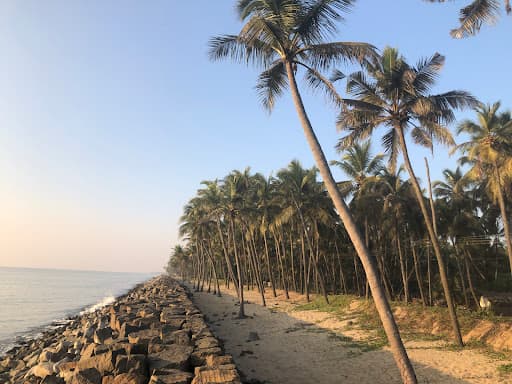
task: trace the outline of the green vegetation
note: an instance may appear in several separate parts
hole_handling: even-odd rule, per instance
[[[498,367],[498,371],[502,373],[512,373],[512,364],[503,364]]]

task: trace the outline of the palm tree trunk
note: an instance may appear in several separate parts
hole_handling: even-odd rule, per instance
[[[423,285],[421,277],[422,276],[418,259],[416,251],[413,241],[411,237],[411,248],[413,256],[414,267],[419,290],[421,299],[424,307],[426,307],[427,304],[423,288]]]
[[[244,304],[243,287],[243,273],[240,268],[242,268],[241,263],[239,256],[235,237],[234,222],[233,218],[230,218],[230,222],[232,235],[234,252],[236,268],[237,272],[238,292],[239,302],[239,318],[245,318]]]
[[[223,235],[219,218],[217,218],[216,221],[218,233],[221,242],[222,248],[225,258],[225,260],[229,276],[234,283],[235,280],[235,276],[231,265],[231,261],[228,252],[227,247],[224,240],[224,235]],[[235,290],[237,294],[237,296],[239,296],[238,287],[235,283]],[[228,283],[227,286],[229,290],[229,281],[230,280],[226,279]]]
[[[443,260],[439,244],[432,222],[428,213],[422,192],[416,177],[410,161],[403,131],[401,126],[395,126],[395,129],[398,135],[404,161],[405,165],[410,177],[414,192],[424,218],[437,261],[442,285],[450,316],[452,322],[452,326],[456,343],[460,346],[464,346],[462,339],[460,328],[451,293],[448,280],[444,261]]]
[[[395,222],[395,227],[397,247],[399,257],[399,261],[402,279],[404,294],[404,298],[405,304],[408,304],[409,300],[409,294],[407,274],[406,266],[405,264],[402,250],[400,234],[399,229],[397,224]]]
[[[268,245],[266,233],[266,229],[264,233],[263,232],[263,236],[265,251],[266,260],[267,268],[267,272],[269,276],[270,281],[272,285],[273,296],[277,298],[277,296],[275,288],[275,281],[271,268],[270,263],[270,259]]]
[[[503,194],[503,191],[501,187],[500,176],[499,170],[497,165],[495,162],[494,167],[495,175],[498,185],[497,191],[498,199],[499,206],[504,229],[506,245],[507,245],[507,250],[511,272],[512,275],[512,244],[510,231],[508,217],[506,211],[505,202]]]
[[[385,293],[379,278],[374,258],[370,254],[339,190],[333,177],[324,154],[307,115],[297,85],[291,61],[286,61],[286,69],[292,96],[303,130],[324,183],[339,215],[360,258],[368,278],[375,304],[390,344],[393,355],[404,383],[410,384],[417,383],[415,373],[404,346],[390,306],[386,298]]]

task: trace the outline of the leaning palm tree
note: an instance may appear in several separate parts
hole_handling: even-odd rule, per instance
[[[364,140],[371,136],[375,128],[383,125],[388,129],[382,138],[382,144],[388,156],[391,169],[395,169],[398,153],[402,153],[405,167],[409,174],[414,192],[426,224],[438,263],[441,280],[451,318],[456,341],[462,346],[462,339],[440,247],[425,202],[424,197],[410,160],[405,135],[409,130],[415,143],[432,149],[434,140],[446,145],[454,145],[454,141],[446,125],[454,120],[454,109],[477,106],[479,102],[465,91],[455,91],[434,95],[428,93],[433,85],[444,62],[444,57],[437,53],[430,58],[422,60],[415,66],[409,65],[396,49],[387,47],[379,58],[366,60],[364,67],[366,71],[359,71],[349,76],[347,82],[347,93],[357,98],[343,100],[344,108],[338,119],[338,127],[350,132],[338,142],[338,148],[350,147],[360,140]]]
[[[495,24],[500,14],[500,1],[496,0],[473,0],[470,4],[460,10],[459,17],[460,26],[450,31],[451,36],[458,39],[463,38],[477,34],[483,24],[491,25]],[[504,6],[507,14],[512,13],[512,8],[510,4],[510,0],[504,0]],[[425,0],[431,2],[444,2],[447,0]]]
[[[212,60],[227,58],[243,63],[252,63],[261,66],[263,71],[259,76],[257,88],[261,96],[262,104],[270,111],[274,105],[275,99],[282,94],[286,87],[290,87],[292,98],[307,141],[327,190],[343,222],[366,271],[375,302],[404,382],[416,384],[415,374],[404,347],[395,321],[377,273],[376,262],[369,252],[333,178],[326,159],[306,112],[296,79],[298,68],[306,70],[306,76],[312,86],[324,85],[330,96],[337,100],[334,88],[320,73],[343,61],[360,61],[367,57],[376,55],[374,47],[366,43],[344,42],[336,42],[326,43],[324,39],[336,32],[336,22],[342,20],[342,13],[349,10],[355,0],[238,0],[236,8],[241,19],[245,24],[238,35],[225,35],[212,38],[210,42],[210,56]]]
[[[468,172],[467,177],[474,180],[486,180],[486,189],[492,200],[499,205],[511,271],[512,274],[512,246],[511,235],[505,200],[505,187],[512,177],[512,118],[510,112],[497,113],[501,103],[497,102],[492,105],[485,105],[476,109],[478,121],[465,120],[458,127],[458,133],[466,133],[470,135],[470,140],[459,145],[455,149],[460,149],[466,155],[460,160],[473,166]]]

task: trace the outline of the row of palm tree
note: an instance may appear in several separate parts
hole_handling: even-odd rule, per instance
[[[180,233],[187,238],[188,248],[176,247],[171,261],[175,271],[195,275],[198,290],[208,280],[216,293],[220,294],[218,282],[221,278],[235,284],[240,296],[240,315],[243,316],[243,282],[260,290],[264,304],[264,282],[269,282],[275,296],[275,288],[299,291],[309,297],[310,291],[319,292],[328,300],[327,293],[353,293],[364,295],[369,293],[364,274],[349,241],[345,228],[336,216],[335,210],[317,176],[317,169],[305,169],[296,160],[277,172],[276,176],[266,178],[259,173],[251,174],[250,170],[234,171],[221,180],[205,181],[195,197],[186,205]],[[439,271],[430,264],[431,241],[414,193],[412,182],[402,178],[403,165],[393,172],[383,164],[383,155],[371,156],[369,140],[342,153],[341,161],[332,162],[351,178],[337,183],[349,205],[351,212],[364,237],[365,243],[376,257],[381,281],[389,299],[409,301],[418,298],[426,306],[441,298],[437,288]],[[475,164],[464,175],[460,167],[442,172],[445,180],[433,182],[435,198],[436,235],[451,274],[449,287],[458,303],[476,307],[479,290],[488,288],[484,283],[497,279],[496,270],[503,279],[510,265],[501,254],[508,250],[509,235],[506,228],[510,207],[503,209],[496,195],[496,185],[500,183],[502,194],[510,195],[510,155],[502,151],[502,164],[498,169],[500,174],[509,174],[504,183],[494,180],[496,172],[490,167],[475,174]],[[478,135],[459,147],[465,152],[458,162],[466,164],[468,147],[474,150],[488,142]],[[468,126],[472,122],[466,121],[459,126],[461,130]],[[421,199],[426,203],[427,199],[422,193]],[[495,263],[497,249],[500,256]],[[484,109],[495,109],[496,105]]]
[[[236,5],[240,18],[245,24],[238,35],[226,35],[213,38],[210,43],[210,55],[213,60],[229,58],[242,63],[252,63],[262,68],[257,87],[264,107],[271,110],[277,97],[288,87],[307,141],[310,147],[324,185],[311,188],[319,193],[318,199],[304,203],[293,186],[283,199],[291,205],[286,213],[295,219],[295,225],[285,231],[282,225],[272,226],[267,219],[259,227],[254,223],[261,219],[260,211],[268,209],[264,205],[255,209],[251,199],[240,198],[240,192],[256,194],[249,171],[235,171],[219,183],[209,183],[208,188],[224,191],[220,196],[227,196],[225,205],[215,205],[213,218],[202,222],[193,231],[195,276],[205,276],[206,270],[216,276],[214,246],[221,247],[226,267],[226,274],[235,285],[240,300],[240,314],[243,315],[243,286],[249,269],[250,282],[258,286],[264,301],[264,281],[258,258],[261,254],[258,244],[263,237],[269,278],[275,278],[270,265],[272,245],[281,271],[281,283],[285,290],[289,283],[297,282],[297,271],[292,271],[293,278],[286,278],[285,268],[298,266],[300,280],[307,291],[312,280],[326,298],[331,282],[326,276],[325,265],[336,265],[328,260],[334,254],[324,250],[332,248],[331,230],[336,227],[334,245],[338,256],[344,246],[338,243],[338,231],[348,238],[359,259],[354,259],[356,280],[365,281],[366,291],[370,289],[404,383],[417,383],[416,378],[401,339],[387,299],[385,259],[371,254],[370,222],[366,225],[364,236],[331,172],[306,111],[297,83],[297,73],[302,69],[310,87],[323,89],[340,111],[339,128],[350,131],[339,143],[340,149],[351,148],[370,136],[374,128],[383,124],[390,130],[382,139],[390,160],[389,173],[395,177],[395,188],[400,184],[396,179],[396,156],[400,151],[410,178],[411,189],[419,206],[428,237],[435,254],[445,299],[450,311],[456,341],[463,344],[447,277],[448,273],[433,218],[429,213],[409,158],[405,134],[409,129],[416,143],[432,147],[434,139],[446,144],[454,144],[445,126],[454,120],[453,110],[478,105],[477,100],[466,92],[454,91],[438,95],[428,94],[445,59],[437,54],[411,67],[394,49],[387,49],[381,54],[368,43],[342,42],[325,42],[326,38],[334,34],[337,22],[343,19],[342,14],[350,9],[355,0],[239,0]],[[399,214],[390,215],[394,220],[393,233],[395,237],[404,288],[408,295],[407,252],[402,240],[412,226],[408,221],[404,228]],[[336,67],[347,62],[359,62],[363,69],[347,78],[347,93],[352,96],[351,100],[341,97],[335,87],[335,82],[345,77]],[[199,200],[186,206],[192,217],[202,218],[205,208]],[[299,263],[287,261],[287,253],[293,254],[301,248]],[[190,221],[186,218],[183,233],[191,233]],[[213,223],[217,230],[217,240],[210,236]],[[336,226],[327,226],[323,220],[331,217]],[[357,262],[362,265],[365,273],[357,273]],[[328,202],[327,195],[331,198],[332,206],[322,204]],[[392,246],[382,248],[394,254]],[[259,219],[255,221],[247,219],[254,216]],[[332,78],[325,75],[333,70]]]

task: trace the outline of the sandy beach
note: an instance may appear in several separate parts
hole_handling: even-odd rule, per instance
[[[206,292],[194,292],[193,301],[207,318],[215,335],[223,341],[226,352],[232,355],[238,368],[248,381],[277,384],[299,383],[346,384],[400,383],[400,377],[388,347],[376,349],[365,348],[366,333],[356,330],[346,330],[347,320],[340,320],[331,314],[313,310],[301,311],[293,310],[297,305],[305,302],[305,297],[295,293],[290,293],[290,300],[286,300],[281,291],[276,299],[267,294],[267,307],[261,307],[259,294],[255,291],[243,292],[248,303],[245,308],[248,319],[236,319],[238,309],[235,290],[221,287],[222,298]],[[450,350],[443,341],[406,341],[406,347],[412,360],[420,383],[459,384],[467,383],[484,384],[512,383],[512,375],[498,372],[498,366],[509,363],[474,349]]]

